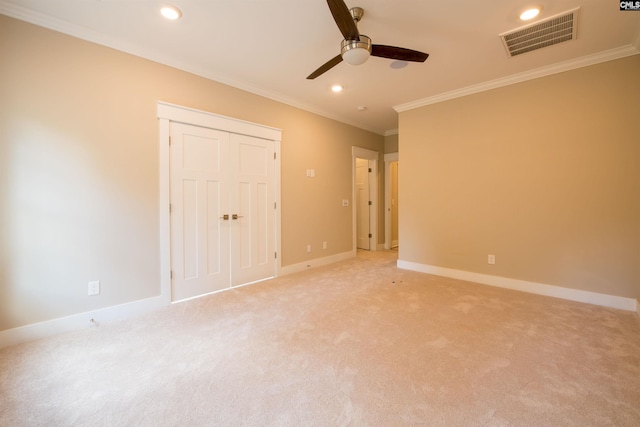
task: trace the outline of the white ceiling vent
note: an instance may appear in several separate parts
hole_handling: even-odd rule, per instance
[[[577,16],[580,8],[576,8],[571,10],[511,31],[503,33],[499,35],[507,51],[508,57],[513,57],[528,52],[575,39],[577,26]]]

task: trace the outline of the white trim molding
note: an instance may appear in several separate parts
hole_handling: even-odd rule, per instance
[[[263,97],[324,117],[384,136],[384,130],[369,127],[355,121],[347,120],[343,117],[330,111],[290,98],[267,88],[254,86],[245,82],[241,82],[232,76],[215,73],[211,68],[189,62],[181,61],[167,55],[163,51],[145,48],[139,45],[74,24],[8,1],[0,0],[0,14],[81,39],[165,65]]]
[[[551,285],[471,272],[417,263],[408,261],[398,260],[397,264],[398,268],[446,277],[524,292],[591,304],[629,311],[638,311],[638,301],[633,298],[629,298]]]
[[[274,278],[280,274],[282,256],[281,229],[281,148],[282,130],[268,126],[161,101],[157,101],[157,116],[159,123],[159,195],[160,241],[161,297],[166,304],[179,301],[173,301],[171,287],[171,249],[169,208],[170,200],[170,164],[169,160],[170,142],[170,126],[172,122],[182,123],[230,132],[274,141],[275,159],[275,201],[276,205],[275,214],[275,249],[277,256],[275,265]]]
[[[111,322],[130,318],[152,312],[167,306],[165,299],[161,296],[150,298],[105,308],[28,325],[6,330],[0,332],[0,348],[6,347],[67,332],[75,331],[95,327]]]
[[[166,119],[172,122],[182,123],[214,129],[222,129],[228,132],[245,135],[249,135],[254,137],[277,141],[281,141],[282,130],[271,127],[230,117],[182,106],[161,101],[157,101],[157,117],[160,119]]]
[[[395,152],[384,154],[385,172],[385,218],[385,234],[384,249],[388,250],[394,247],[391,238],[391,183],[391,163],[399,161],[399,152]],[[395,246],[398,246],[397,241]]]
[[[308,261],[281,267],[280,272],[280,276],[292,274],[308,270],[314,268],[327,265],[356,257],[357,251],[349,251],[347,252],[341,253],[325,257],[313,259]]]
[[[470,86],[399,105],[392,107],[399,113],[434,104],[514,84],[584,67],[618,59],[620,59],[640,53],[639,47],[632,45],[617,48],[578,58],[543,67]],[[640,40],[636,44],[640,44]]]

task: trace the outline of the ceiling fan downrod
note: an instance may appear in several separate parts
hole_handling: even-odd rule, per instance
[[[344,61],[352,65],[360,65],[367,61],[371,54],[372,48],[372,41],[367,35],[359,34],[359,39],[344,39],[341,43],[341,55]],[[361,20],[364,14],[364,10],[359,7],[352,7],[349,11],[356,25]]]

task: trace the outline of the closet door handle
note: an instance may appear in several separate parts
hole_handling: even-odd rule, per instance
[[[238,214],[233,214],[232,217],[233,220],[236,220],[240,218],[243,218],[243,216],[239,216]]]
[[[229,220],[229,215],[227,214],[225,214],[221,217],[219,218],[222,219],[226,221],[227,220]]]

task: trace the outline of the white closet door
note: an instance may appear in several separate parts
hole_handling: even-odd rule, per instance
[[[176,301],[206,294],[227,288],[273,277],[275,273],[275,145],[273,141],[178,123],[171,123],[170,173],[171,187],[171,224],[172,300]]]
[[[170,128],[171,138],[170,156],[171,194],[171,236],[172,282],[172,300],[176,301],[213,292],[230,286],[230,271],[229,244],[231,220],[224,220],[223,215],[229,213],[229,133],[195,126],[173,123]]]
[[[275,276],[275,175],[274,142],[243,135],[231,134],[230,139],[230,163],[234,165],[231,189],[231,204],[238,219],[232,219],[231,238],[231,268],[232,285],[235,286],[269,278]]]

